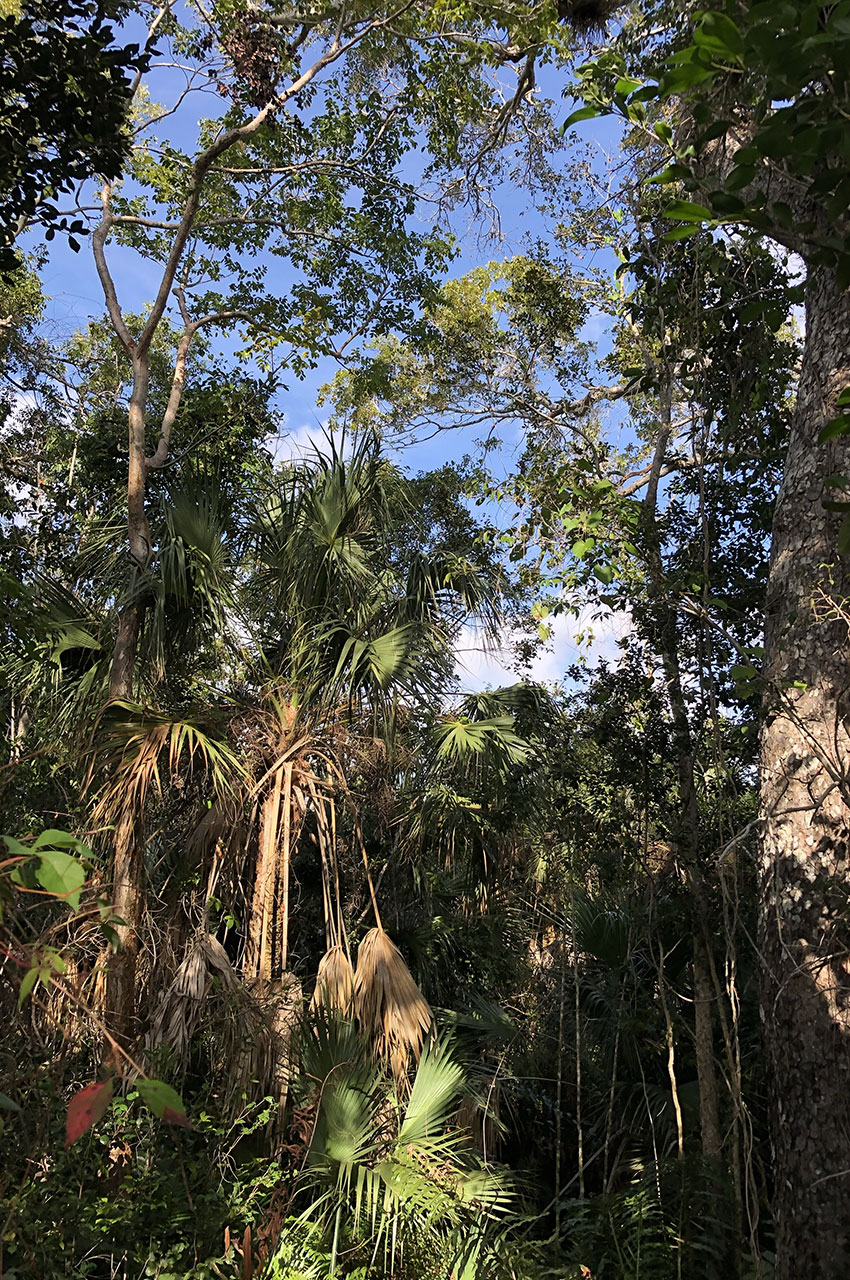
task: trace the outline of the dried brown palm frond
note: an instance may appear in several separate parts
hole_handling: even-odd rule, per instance
[[[389,1061],[397,1083],[405,1078],[411,1059],[418,1060],[424,1037],[432,1022],[432,1012],[409,971],[400,951],[381,927],[375,927],[366,934],[359,946],[354,986],[354,1006],[356,1015],[364,1031],[373,1039],[377,1055]]]
[[[233,861],[244,845],[244,807],[240,798],[218,796],[196,817],[194,811],[190,817],[190,823],[184,842],[185,855],[191,864],[204,868],[210,867],[227,855]]]
[[[280,1105],[284,1107],[295,1065],[296,1033],[303,1010],[303,995],[300,981],[292,973],[285,973],[278,979],[255,978],[248,986],[255,1008],[262,1020],[262,1033],[255,1043],[243,1050],[231,1086],[239,1086],[236,1090],[240,1096],[246,1096],[252,1083],[260,1085],[262,1094],[271,1094],[279,1099]]]
[[[316,984],[311,1001],[311,1008],[324,1008],[339,1011],[344,1017],[349,1014],[352,1006],[354,990],[354,974],[350,960],[342,946],[334,945],[323,956],[319,965]]]
[[[293,975],[285,973],[281,979],[270,981],[259,979],[246,986],[234,970],[224,949],[214,936],[200,931],[189,941],[182,960],[161,1001],[147,1037],[147,1049],[170,1048],[179,1066],[187,1064],[193,1041],[202,1035],[210,1058],[210,1070],[221,1087],[220,1095],[228,1107],[238,1112],[247,1100],[272,1094],[284,1100],[292,1073],[294,1034],[302,1007],[301,985]]]
[[[233,992],[240,984],[223,947],[212,935],[202,931],[191,939],[181,962],[170,985],[165,992],[154,1016],[147,1040],[147,1047],[151,1049],[165,1046],[171,1049],[178,1063],[185,1064],[191,1043],[204,1011],[203,1006],[209,992],[216,983],[222,993]]]

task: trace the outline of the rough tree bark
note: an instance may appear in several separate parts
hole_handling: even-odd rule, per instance
[[[850,475],[850,437],[818,444],[819,431],[836,413],[837,396],[850,380],[850,298],[838,291],[832,271],[816,267],[809,272],[805,347],[785,474],[775,515],[765,630],[766,717],[761,739],[762,885],[760,944],[762,959],[762,1007],[771,1089],[778,1280],[845,1280],[850,1274],[850,811],[848,712],[850,708],[850,639],[842,609],[850,591],[848,563],[835,551],[840,517],[823,507],[837,493],[823,483],[832,474]]]

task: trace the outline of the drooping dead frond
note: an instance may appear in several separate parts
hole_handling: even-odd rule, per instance
[[[203,1035],[211,1071],[222,1087],[221,1098],[237,1112],[247,1099],[271,1094],[285,1100],[292,1072],[293,1039],[303,1003],[299,979],[288,973],[275,980],[256,979],[244,985],[218,940],[203,931],[191,938],[173,979],[162,998],[147,1038],[147,1049],[170,1048],[179,1066],[187,1065],[193,1041]]]
[[[186,1061],[192,1039],[203,1014],[203,1007],[208,991],[216,981],[222,993],[233,992],[240,984],[224,949],[215,937],[206,933],[198,933],[191,941],[170,985],[164,995],[153,1020],[148,1038],[148,1047],[152,1049],[161,1046],[170,1048],[181,1065]]]
[[[418,1060],[424,1037],[432,1021],[432,1011],[411,975],[399,950],[382,928],[376,927],[368,932],[359,946],[354,986],[354,1006],[356,1015],[363,1029],[374,1041],[376,1054],[389,1061],[397,1082],[405,1077],[411,1058]]]
[[[354,994],[354,973],[349,958],[341,945],[335,945],[330,948],[321,959],[318,970],[317,979],[311,1002],[311,1008],[323,1008],[339,1011],[344,1017],[350,1013]]]

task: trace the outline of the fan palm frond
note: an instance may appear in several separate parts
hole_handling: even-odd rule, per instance
[[[139,577],[135,593],[153,604],[147,614],[144,638],[158,676],[163,677],[170,663],[188,649],[196,650],[213,641],[234,640],[237,605],[236,568],[220,514],[216,494],[202,485],[177,491],[163,505],[156,563],[151,571]]]
[[[437,550],[429,553],[419,552],[413,556],[408,570],[404,608],[411,618],[422,621],[439,612],[453,620],[478,619],[490,633],[497,628],[501,616],[495,604],[492,587],[478,567],[467,558]]]
[[[206,770],[216,796],[227,797],[234,795],[245,776],[244,768],[229,744],[201,723],[186,719],[173,719],[128,702],[116,701],[109,705],[98,726],[106,731],[95,737],[89,773],[89,783],[98,775],[109,779],[97,806],[98,817],[108,819],[120,810],[140,812],[152,785],[159,793],[162,789],[160,771],[164,762],[171,777],[182,769],[191,773],[198,764]]]
[[[435,726],[431,732],[436,743],[438,759],[455,764],[467,764],[473,757],[489,755],[503,762],[514,764],[522,763],[531,755],[532,745],[516,733],[512,716],[503,715],[487,719],[471,720],[464,717],[453,717]]]
[[[33,575],[25,584],[4,574],[0,583],[9,611],[9,622],[14,638],[5,667],[12,691],[33,709],[40,706],[48,711],[57,730],[76,729],[89,720],[107,684],[111,649],[107,619],[66,585],[40,574]]]
[[[444,1141],[444,1132],[456,1110],[455,1103],[464,1086],[466,1073],[452,1055],[447,1040],[423,1049],[398,1136],[399,1146],[431,1144],[433,1151]]]
[[[401,1109],[386,1078],[351,1024],[323,1017],[312,1030],[304,1051],[304,1068],[314,1082],[317,1114],[304,1177],[314,1199],[310,1211],[333,1230],[332,1267],[337,1254],[342,1222],[349,1237],[370,1240],[373,1260],[382,1246],[389,1255],[387,1271],[395,1274],[394,1255],[424,1245],[447,1264],[448,1273],[484,1280],[496,1239],[492,1231],[512,1201],[512,1192],[501,1173],[484,1167],[469,1149],[467,1134],[454,1123],[457,1101],[465,1086],[465,1074],[447,1045],[424,1049],[406,1106]]]
[[[551,695],[543,685],[526,682],[519,682],[513,685],[467,695],[460,703],[460,713],[471,720],[481,720],[509,714],[514,717],[525,716],[535,720],[551,717],[556,709]]]

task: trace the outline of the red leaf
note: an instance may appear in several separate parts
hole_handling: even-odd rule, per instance
[[[112,1100],[113,1090],[112,1080],[108,1079],[88,1085],[72,1097],[67,1108],[66,1123],[66,1137],[65,1146],[68,1147],[87,1131],[102,1117]]]
[[[165,1107],[162,1113],[162,1119],[166,1122],[176,1126],[192,1129],[192,1126],[185,1113],[175,1111],[171,1108]]]

